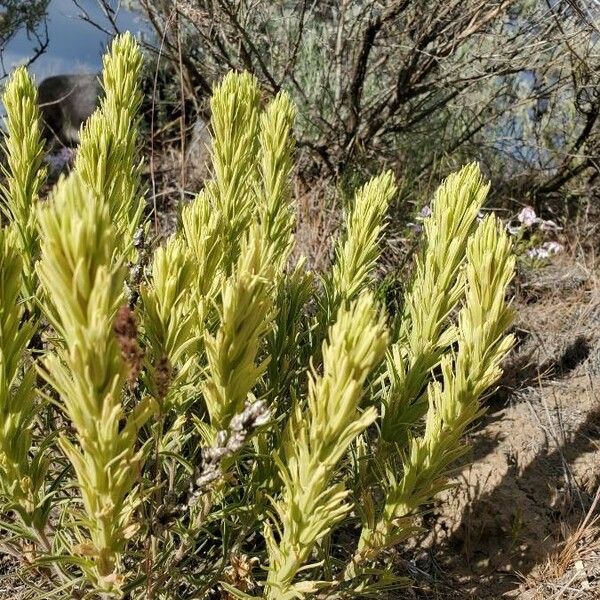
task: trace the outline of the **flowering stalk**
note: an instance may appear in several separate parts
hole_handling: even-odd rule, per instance
[[[117,248],[116,233],[111,224],[108,206],[90,192],[77,175],[61,182],[53,200],[39,215],[42,236],[41,257],[38,274],[47,294],[45,310],[60,339],[55,351],[45,356],[42,374],[58,393],[65,412],[75,429],[75,440],[62,434],[60,445],[74,467],[85,510],[81,523],[89,531],[90,543],[80,544],[72,550],[90,557],[84,568],[100,589],[114,590],[119,588],[118,557],[126,540],[132,507],[132,494],[143,459],[143,451],[136,448],[139,430],[154,409],[152,400],[144,399],[126,416],[121,400],[121,393],[127,373],[113,329],[116,313],[123,300],[124,269],[120,260],[115,261]]]
[[[37,280],[34,265],[39,253],[39,243],[37,231],[36,205],[40,191],[46,177],[46,170],[43,166],[44,144],[42,137],[40,112],[38,106],[37,89],[24,67],[19,67],[14,72],[7,83],[2,99],[7,115],[6,125],[7,135],[4,140],[4,150],[6,154],[7,166],[1,168],[7,180],[0,187],[2,199],[0,209],[14,225],[17,233],[17,242],[22,258],[22,272],[23,296],[27,299],[29,308],[33,309],[33,299],[37,286]]]
[[[280,92],[261,115],[260,120],[259,147],[259,163],[260,179],[258,193],[258,216],[265,235],[274,249],[274,258],[285,263],[289,256],[293,242],[293,229],[295,218],[290,201],[290,184],[293,165],[292,157],[293,145],[292,129],[296,113],[295,107],[289,95],[285,92]]]
[[[257,363],[259,346],[273,317],[273,279],[274,273],[271,256],[258,226],[253,226],[243,243],[238,261],[231,276],[223,283],[219,313],[219,326],[215,336],[205,335],[205,344],[208,364],[207,369],[208,376],[203,386],[204,395],[212,426],[217,430],[225,429],[234,414],[241,412],[249,393],[267,367],[268,358]]]
[[[474,420],[482,414],[481,397],[501,376],[500,365],[513,344],[513,337],[504,335],[513,318],[512,311],[505,301],[506,290],[514,274],[515,259],[510,242],[497,218],[490,216],[485,218],[467,244],[465,277],[466,285],[464,300],[458,316],[456,353],[446,353],[441,360],[442,380],[430,383],[427,389],[428,406],[424,433],[409,440],[408,450],[402,458],[402,473],[399,478],[395,469],[389,467],[384,485],[385,498],[382,511],[375,521],[365,524],[353,562],[346,571],[346,577],[355,575],[357,565],[376,556],[382,549],[405,538],[415,529],[412,518],[416,508],[427,502],[446,485],[446,474],[451,463],[464,453],[466,446],[461,443],[461,437]]]
[[[327,296],[326,300],[327,322],[335,315],[342,304],[355,298],[371,283],[373,270],[380,253],[379,242],[385,227],[384,219],[390,202],[397,190],[392,172],[387,172],[374,178],[357,191],[353,205],[346,218],[344,236],[337,240],[335,248],[335,261],[331,275],[326,281],[325,289]]]
[[[341,483],[331,485],[331,480],[350,445],[377,417],[375,406],[360,410],[360,402],[366,378],[382,359],[387,348],[388,336],[383,317],[370,294],[363,294],[347,308],[342,307],[323,347],[323,376],[310,374],[307,407],[303,412],[297,404],[292,414],[283,448],[283,458],[276,459],[283,484],[282,498],[273,503],[278,520],[276,527],[280,539],[276,541],[270,526],[264,527],[270,561],[267,585],[267,597],[278,600],[298,597],[302,591],[311,591],[310,582],[294,584],[295,575],[309,557],[315,543],[325,535],[347,514],[351,507],[345,500],[348,494]]]
[[[191,290],[196,294],[196,301],[201,302],[203,298],[212,300],[217,292],[221,279],[221,275],[225,246],[221,235],[222,227],[221,223],[222,219],[221,213],[212,205],[207,193],[202,190],[190,204],[183,208],[181,220],[182,224],[180,234],[185,243],[188,252],[194,264],[195,276]]]
[[[144,206],[144,201],[141,186],[141,163],[137,157],[138,143],[137,115],[142,101],[140,86],[142,59],[140,48],[129,33],[116,37],[111,46],[110,51],[104,58],[102,77],[105,95],[100,106],[82,128],[80,145],[75,162],[75,169],[93,193],[107,203],[110,216],[114,224],[119,241],[120,252],[124,253],[130,250],[134,234],[138,227]]]
[[[425,246],[416,263],[416,272],[410,289],[405,298],[398,340],[393,344],[388,357],[388,383],[384,399],[385,410],[382,420],[382,437],[386,442],[404,444],[408,427],[427,411],[427,405],[423,394],[433,368],[438,364],[443,353],[456,338],[456,330],[447,320],[464,293],[464,279],[460,274],[469,237],[475,229],[479,212],[488,192],[489,185],[483,183],[478,166],[472,163],[449,177],[437,190],[433,203],[431,216],[425,220]]]
[[[26,363],[27,356],[26,347],[36,329],[32,321],[23,321],[24,308],[19,299],[23,276],[23,266],[17,233],[8,229],[0,229],[0,445],[0,496],[4,510],[14,510],[19,516],[24,525],[38,529],[43,526],[45,517],[39,493],[42,488],[45,466],[42,454],[38,452],[33,459],[30,455],[32,438],[31,431],[35,414],[35,370]]]
[[[156,400],[168,408],[182,399],[183,385],[197,360],[194,351],[199,338],[194,311],[190,301],[190,288],[197,278],[197,272],[183,240],[177,236],[172,236],[163,247],[158,247],[154,254],[150,281],[140,288],[146,344],[149,353],[147,385]],[[164,378],[162,373],[165,369],[169,371],[168,377],[177,379],[163,386]]]
[[[221,232],[223,248],[222,258],[225,270],[228,274],[235,263],[240,251],[240,241],[249,226],[256,201],[255,191],[258,177],[257,165],[260,91],[257,79],[248,73],[229,73],[214,90],[211,100],[211,123],[213,132],[212,157],[215,178],[204,188],[214,208],[220,215]]]

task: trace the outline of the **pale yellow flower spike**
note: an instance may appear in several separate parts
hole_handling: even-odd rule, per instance
[[[154,253],[150,280],[141,286],[140,290],[142,322],[144,326],[150,375],[147,382],[155,398],[163,404],[163,408],[167,409],[177,402],[177,398],[181,393],[183,383],[197,362],[196,351],[200,336],[197,325],[195,302],[196,298],[192,291],[199,283],[197,267],[184,241],[178,235],[172,235],[164,246],[157,248]],[[167,390],[158,389],[157,384],[161,377],[156,374],[156,368],[168,369],[174,380],[169,383]]]
[[[260,91],[257,79],[248,73],[239,74],[231,72],[215,87],[211,101],[211,123],[213,135],[212,148],[212,161],[215,178],[206,185],[205,192],[215,210],[219,212],[223,249],[222,258],[225,270],[228,274],[238,257],[240,242],[251,221],[256,203],[256,188],[258,177],[257,165]]]
[[[261,229],[255,224],[242,244],[240,256],[232,274],[223,284],[219,312],[219,328],[214,336],[206,335],[205,342],[208,365],[207,370],[207,379],[203,387],[204,395],[212,426],[217,430],[226,428],[234,414],[241,412],[249,393],[267,367],[268,359],[257,362],[259,347],[273,317],[273,285],[274,269],[268,250],[268,244],[262,235]]]
[[[288,258],[292,248],[295,217],[291,204],[291,174],[293,167],[292,155],[294,143],[292,129],[296,113],[295,107],[289,95],[285,92],[280,92],[261,115],[259,140],[260,144],[259,163],[261,175],[258,194],[258,216],[265,235],[271,244],[274,260],[284,264]]]
[[[154,410],[152,400],[144,400],[135,407],[130,415],[125,416],[121,398],[126,372],[113,329],[116,312],[123,300],[124,269],[120,261],[115,261],[117,237],[111,222],[108,206],[92,193],[75,173],[60,183],[53,201],[40,213],[41,259],[38,268],[40,280],[47,294],[46,313],[61,338],[55,352],[47,354],[43,362],[42,374],[55,389],[76,432],[75,439],[63,435],[60,439],[61,446],[74,467],[85,510],[84,525],[89,530],[90,546],[85,552],[92,560],[86,570],[100,589],[112,589],[118,585],[118,557],[125,540],[124,530],[129,523],[128,496],[136,483],[143,455],[137,446],[138,431]]]
[[[202,190],[193,201],[182,210],[182,219],[181,235],[196,266],[197,278],[193,286],[197,291],[200,298],[213,297],[219,282],[218,274],[222,267],[222,261],[224,254],[225,246],[220,235],[221,229],[221,213],[212,206],[206,193]]]
[[[7,134],[4,139],[7,166],[2,168],[7,181],[0,186],[1,196],[0,209],[14,225],[18,235],[17,239],[23,262],[23,294],[31,311],[34,303],[28,301],[34,296],[37,286],[34,264],[38,257],[39,249],[36,215],[36,205],[40,191],[46,176],[46,169],[43,165],[44,145],[42,137],[40,112],[38,106],[37,89],[24,67],[19,67],[14,72],[7,83],[2,99],[7,114],[6,123]]]
[[[500,365],[513,344],[513,335],[505,336],[514,314],[505,299],[508,286],[514,274],[515,260],[509,239],[497,218],[489,215],[479,225],[475,233],[467,242],[465,284],[466,288],[462,307],[458,315],[457,346],[456,354],[449,352],[441,360],[442,381],[430,383],[427,391],[428,408],[424,435],[410,439],[408,450],[403,460],[403,471],[400,477],[390,470],[385,488],[386,494],[382,513],[374,527],[364,526],[355,560],[348,572],[352,573],[356,564],[373,557],[391,543],[396,543],[414,531],[413,512],[432,497],[446,485],[446,473],[451,463],[466,450],[460,439],[466,430],[483,411],[480,401],[483,393],[496,383],[501,374]]]
[[[371,283],[373,271],[380,254],[379,241],[385,229],[384,219],[390,202],[397,190],[392,172],[389,171],[372,179],[358,190],[355,196],[354,203],[346,218],[344,235],[335,243],[335,261],[330,279],[326,284],[328,318],[333,318],[341,304],[354,298]]]
[[[182,224],[179,235],[185,244],[187,254],[194,266],[193,282],[190,286],[188,300],[193,308],[195,322],[194,327],[195,333],[199,336],[200,352],[203,341],[203,337],[207,312],[214,316],[215,302],[224,277],[225,250],[227,246],[222,235],[222,217],[220,211],[212,204],[206,190],[202,190],[191,203],[184,207],[181,218]],[[214,186],[214,182],[210,182],[208,186]]]
[[[281,499],[274,503],[278,521],[274,525],[279,534],[277,542],[269,525],[265,530],[270,561],[267,585],[267,597],[276,600],[300,597],[303,592],[315,591],[293,582],[295,575],[308,559],[315,543],[346,515],[352,506],[345,501],[347,494],[342,484],[331,485],[331,480],[349,446],[377,417],[377,410],[372,406],[361,412],[360,403],[366,378],[381,361],[387,348],[388,336],[383,316],[370,293],[364,293],[347,308],[342,307],[323,347],[323,376],[311,374],[309,382],[308,403],[304,412],[297,406],[289,425],[282,459],[278,459],[279,470],[284,486]]]
[[[426,405],[420,396],[433,368],[438,364],[443,353],[454,340],[456,332],[453,326],[449,325],[448,318],[464,293],[464,280],[459,271],[464,263],[467,241],[475,229],[478,215],[488,193],[489,185],[484,183],[478,165],[472,164],[449,176],[437,190],[432,206],[432,215],[425,220],[425,242],[421,255],[417,258],[415,275],[410,289],[405,298],[399,338],[390,350],[388,363],[389,379],[389,388],[384,399],[385,411],[382,421],[382,434],[384,441],[405,444],[408,426],[416,421],[426,410]]]
[[[104,58],[102,77],[105,96],[98,108],[83,127],[81,133],[81,140],[75,163],[75,169],[89,188],[108,205],[110,215],[119,237],[118,249],[122,253],[129,251],[134,233],[138,227],[144,206],[143,194],[141,184],[141,162],[138,156],[138,113],[142,99],[140,84],[142,57],[138,44],[130,34],[126,33],[115,38],[108,53]]]

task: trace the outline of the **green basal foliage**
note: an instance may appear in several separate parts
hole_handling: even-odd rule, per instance
[[[5,181],[1,190],[3,227],[0,231],[0,501],[2,549],[22,559],[25,580],[47,598],[245,598],[364,597],[407,582],[402,573],[392,573],[387,549],[418,533],[418,513],[447,483],[447,472],[466,449],[461,437],[483,412],[482,398],[495,383],[513,338],[505,334],[513,316],[504,298],[515,268],[510,243],[495,216],[478,219],[488,188],[474,164],[447,178],[434,197],[413,276],[397,315],[388,315],[374,298],[374,278],[389,205],[397,191],[392,173],[384,173],[358,189],[335,245],[330,273],[310,273],[303,258],[292,263],[296,211],[292,191],[294,106],[285,91],[266,103],[252,75],[230,73],[215,87],[211,103],[213,177],[182,210],[179,229],[162,244],[149,244],[137,130],[141,53],[131,35],[117,37],[103,63],[104,100],[83,129],[75,167],[41,203],[39,197],[44,177],[36,89],[23,68],[14,73],[3,96],[7,112]]]

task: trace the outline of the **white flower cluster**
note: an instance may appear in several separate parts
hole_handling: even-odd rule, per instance
[[[553,220],[545,220],[537,216],[535,210],[529,206],[525,206],[518,214],[516,218],[517,222],[512,221],[507,224],[507,229],[510,234],[514,236],[519,235],[536,227],[543,231],[551,231],[555,232],[561,229]],[[554,255],[561,253],[564,249],[563,245],[555,241],[547,241],[538,246],[528,249],[526,254],[529,258],[542,260],[547,259]]]
[[[540,246],[529,249],[526,253],[529,258],[538,259],[546,259],[552,256],[562,252],[564,248],[560,243],[553,241],[545,242]]]
[[[545,220],[537,216],[535,211],[531,206],[526,206],[521,210],[517,216],[518,225],[512,221],[508,223],[507,228],[508,232],[512,235],[516,235],[526,230],[532,229],[537,225],[541,231],[558,231],[561,229],[553,220]]]

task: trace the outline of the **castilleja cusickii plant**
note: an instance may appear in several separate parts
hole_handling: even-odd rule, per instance
[[[400,302],[402,313],[390,316],[376,300],[374,272],[385,233],[387,208],[397,192],[392,173],[383,173],[357,190],[335,245],[330,273],[310,273],[303,258],[293,263],[295,217],[292,189],[294,106],[285,91],[265,103],[254,77],[230,72],[215,88],[211,99],[212,177],[181,211],[180,228],[161,244],[149,242],[137,129],[141,53],[131,35],[117,37],[103,63],[104,100],[83,129],[76,164],[43,202],[38,197],[44,177],[35,87],[24,69],[16,70],[7,86],[6,177],[2,192],[3,227],[0,231],[0,502],[3,549],[23,558],[24,576],[48,597],[179,599],[209,597],[249,598],[358,597],[407,582],[402,571],[391,575],[388,549],[419,532],[418,512],[446,485],[449,470],[466,449],[461,437],[483,412],[482,398],[496,383],[513,339],[505,334],[513,316],[505,298],[515,265],[510,243],[494,215],[478,218],[488,188],[474,163],[447,178],[434,196],[412,282]]]

